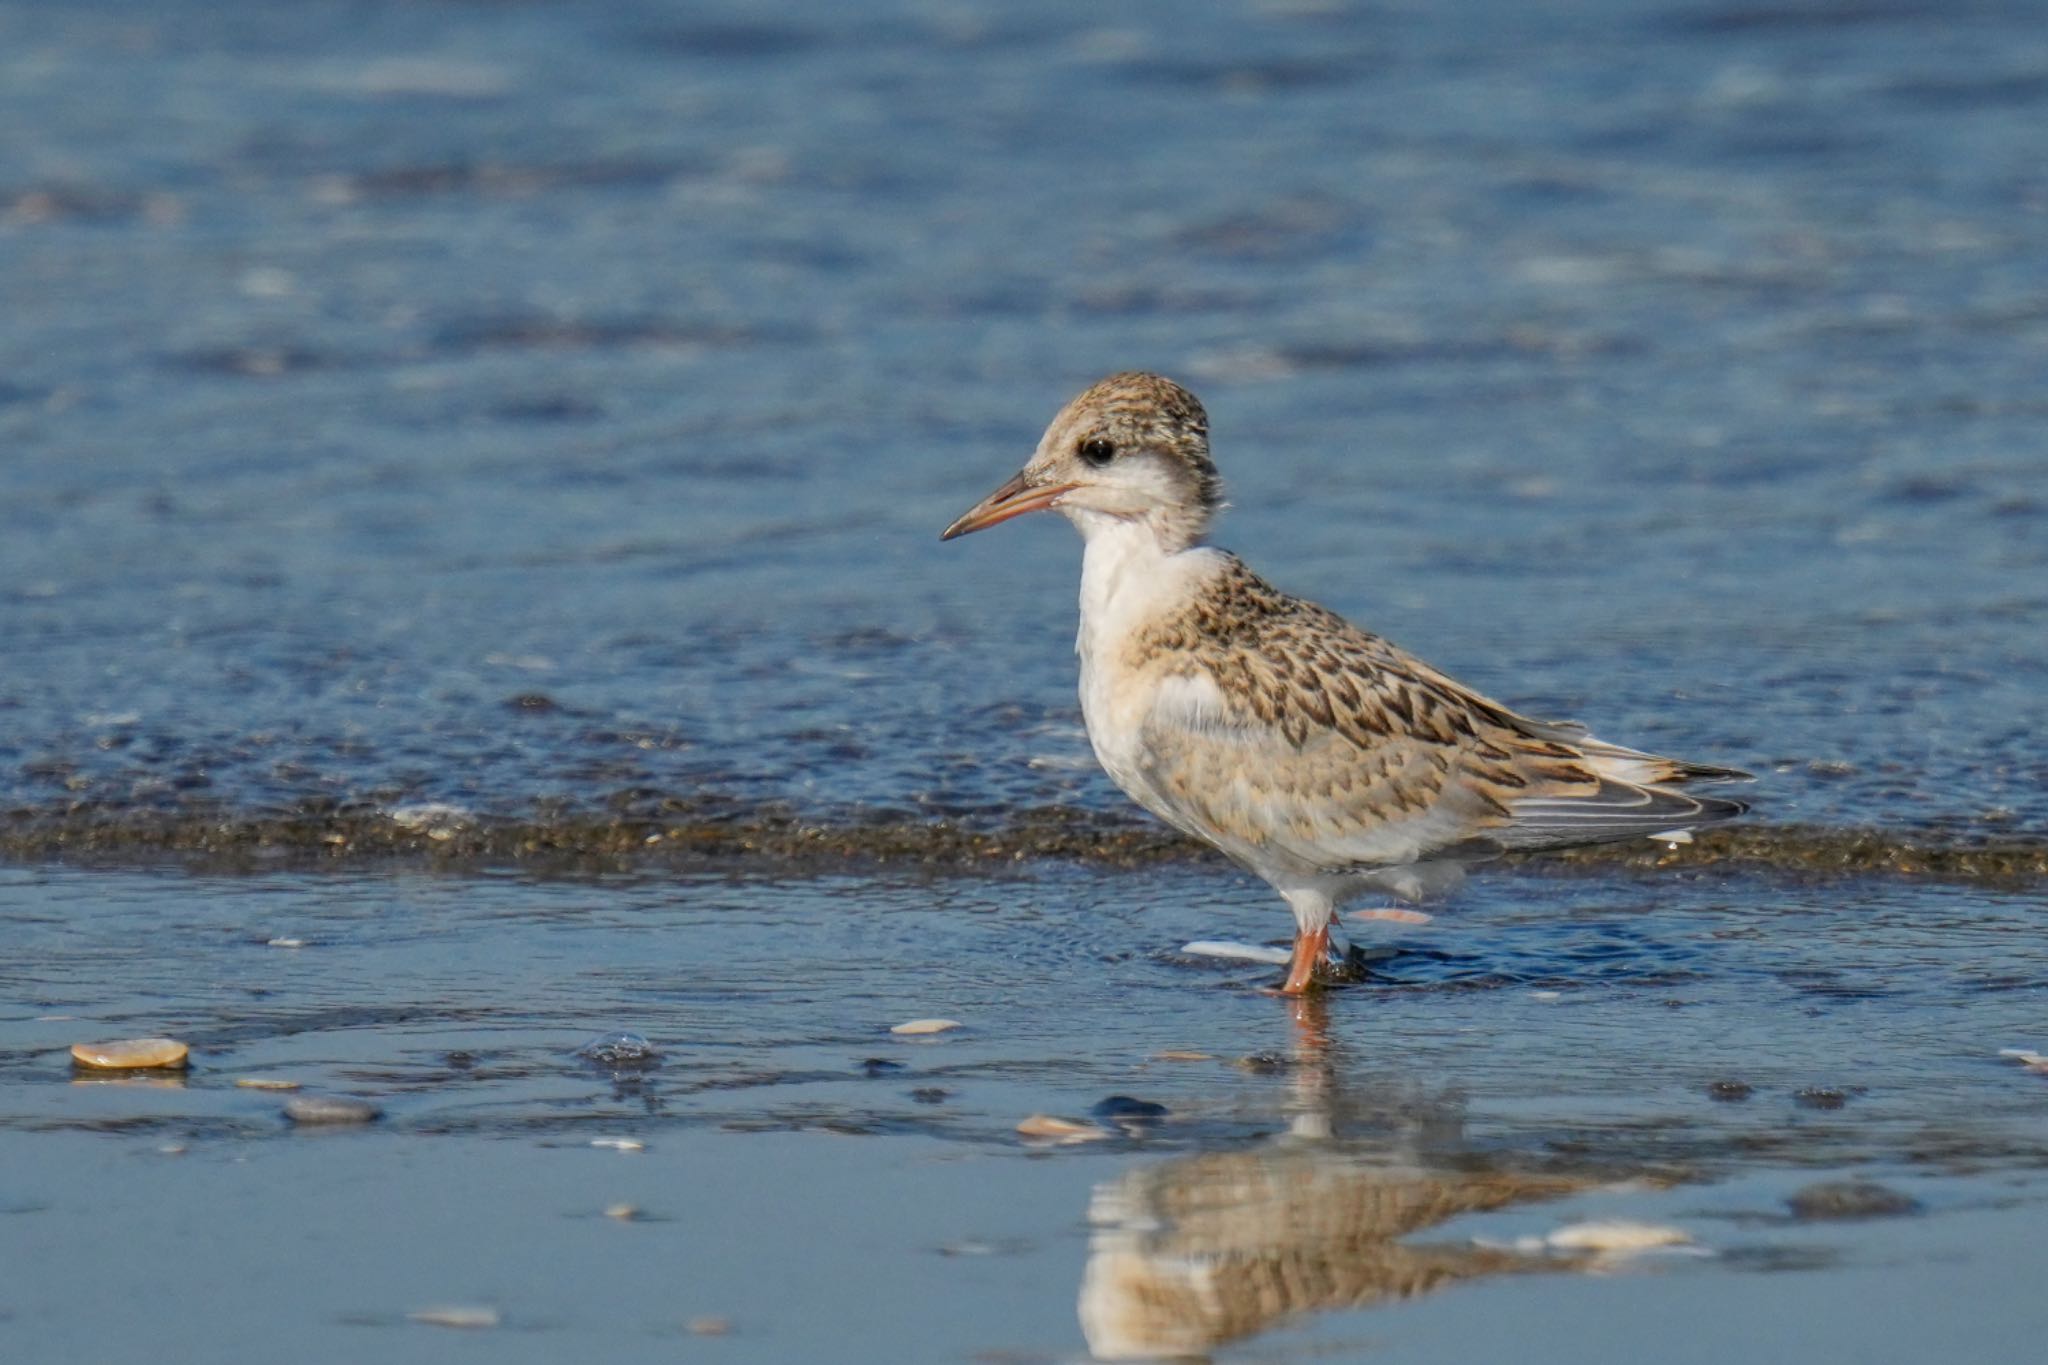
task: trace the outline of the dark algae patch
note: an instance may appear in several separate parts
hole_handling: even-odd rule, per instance
[[[81,804],[60,808],[19,808],[0,815],[0,860],[26,863],[59,857],[115,864],[172,856],[210,865],[417,862],[448,868],[509,864],[535,868],[679,866],[742,863],[796,874],[900,863],[961,872],[1043,859],[1119,868],[1213,858],[1205,848],[1153,824],[1063,806],[1021,810],[998,822],[885,815],[808,818],[779,807],[744,809],[710,799],[650,798],[636,792],[612,804],[639,808],[630,814],[537,811],[524,815],[481,816],[449,807],[346,805],[278,814],[239,812],[202,805],[170,810]],[[1797,876],[1903,877],[1950,883],[2028,883],[2048,878],[2048,842],[2024,839],[1985,843],[1898,831],[1754,824],[1699,832],[1690,845],[1604,845],[1499,864],[1560,874],[1582,869],[1642,868],[1762,870]]]

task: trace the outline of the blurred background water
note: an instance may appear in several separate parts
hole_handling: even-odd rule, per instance
[[[2034,0],[1652,0],[1030,4],[0,2],[0,828],[141,829],[119,869],[22,857],[0,870],[0,1352],[29,1359],[560,1357],[1048,1361],[1174,1349],[1245,1358],[1848,1359],[2021,1358],[2047,1325],[2028,1277],[2042,1233],[2042,1078],[2000,1048],[2044,1049],[2039,885],[1689,867],[1482,878],[1434,927],[1388,931],[1374,979],[1295,1019],[1251,969],[1181,957],[1187,938],[1280,934],[1278,905],[1215,862],[1124,869],[1048,857],[994,878],[850,860],[611,869],[367,859],[234,878],[149,846],[150,821],[263,822],[324,849],[340,812],[398,812],[407,830],[503,816],[573,852],[594,811],[919,826],[1117,831],[1131,814],[1091,760],[1073,692],[1077,542],[1052,517],[941,547],[938,528],[1020,465],[1061,402],[1108,370],[1158,368],[1202,394],[1235,504],[1218,538],[1283,586],[1318,598],[1498,697],[1635,744],[1758,770],[1756,826],[1870,827],[1907,842],[2040,846],[2048,826],[2048,161],[2048,17]],[[1626,1265],[1516,1247],[1578,1217],[1675,1224],[1711,1255]],[[195,1047],[183,1081],[93,1084],[68,1068],[70,1042],[163,1032]],[[360,1134],[295,1132],[251,1074],[372,1097],[387,1118]],[[1028,1113],[1088,1114],[1118,1093],[1169,1111],[1072,1146],[1019,1145]],[[619,1027],[653,1039],[660,1063],[614,1073],[574,1049]],[[490,1308],[505,1330],[457,1337],[405,1315],[442,1300]],[[1892,1201],[1833,1207],[1803,1189],[1875,1181]],[[919,1044],[886,1029],[930,1013],[967,1026]],[[1207,1306],[1146,1319],[1194,1274]]]
[[[1767,819],[2040,830],[2048,626],[2043,367],[2048,361],[2048,172],[2037,154],[2048,50],[2034,3],[1914,6],[1790,4],[1127,5],[13,5],[0,7],[0,634],[0,800],[285,810],[309,798],[454,801],[493,811],[643,788],[804,807],[991,811],[1018,802],[1123,809],[1088,761],[1071,687],[1075,546],[1053,525],[941,548],[935,529],[1019,464],[1059,402],[1108,369],[1161,368],[1204,394],[1237,504],[1220,537],[1286,586],[1318,597],[1498,695],[1644,744],[1763,769]]]

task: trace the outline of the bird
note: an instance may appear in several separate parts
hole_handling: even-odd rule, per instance
[[[1224,502],[1204,405],[1186,387],[1155,373],[1122,372],[1095,382],[1058,412],[1022,469],[944,528],[948,541],[1043,509],[1061,512],[1084,537],[1077,642],[1080,702],[1092,748],[1105,772],[1138,806],[1265,880],[1292,908],[1296,931],[1281,994],[1295,997],[1327,983],[1331,921],[1341,907],[1365,895],[1430,900],[1458,886],[1470,866],[1506,855],[1644,837],[1684,839],[1692,829],[1740,817],[1748,804],[1693,788],[1754,779],[1739,769],[1668,758],[1598,739],[1581,723],[1527,718],[1328,609],[1278,589],[1207,537]]]

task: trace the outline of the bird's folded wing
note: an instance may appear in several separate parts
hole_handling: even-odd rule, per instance
[[[1673,790],[1684,783],[1735,780],[1747,774],[1671,760],[1599,741],[1572,723],[1528,720],[1320,608],[1288,598],[1289,613],[1274,613],[1269,628],[1241,641],[1214,642],[1168,661],[1142,732],[1146,776],[1178,825],[1202,827],[1240,845],[1286,852],[1313,866],[1379,865],[1629,838],[1730,818],[1744,808],[1740,803]]]

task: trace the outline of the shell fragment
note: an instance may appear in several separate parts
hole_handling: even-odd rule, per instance
[[[1043,1114],[1033,1114],[1019,1123],[1016,1130],[1019,1135],[1028,1139],[1048,1140],[1063,1145],[1104,1139],[1112,1135],[1107,1130],[1096,1125]]]
[[[166,1038],[150,1038],[97,1043],[75,1043],[70,1050],[71,1057],[78,1066],[99,1069],[160,1069],[183,1068],[189,1065],[189,1047],[184,1043]]]

